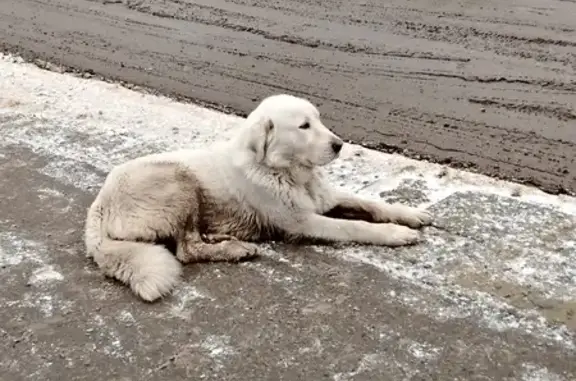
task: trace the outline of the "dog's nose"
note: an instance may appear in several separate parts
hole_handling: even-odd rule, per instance
[[[340,140],[336,140],[338,141],[333,141],[331,145],[333,150],[335,153],[339,153],[341,150],[343,146],[343,142]]]

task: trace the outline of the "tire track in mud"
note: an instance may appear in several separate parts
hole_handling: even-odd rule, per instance
[[[369,147],[468,168],[498,177],[532,184],[552,193],[576,193],[576,184],[576,4],[572,2],[535,0],[529,3],[505,1],[431,3],[424,0],[383,2],[368,0],[351,4],[337,0],[325,2],[238,0],[7,0],[0,11],[0,49],[21,54],[27,59],[49,61],[57,70],[73,70],[154,89],[164,94],[182,97],[245,116],[261,98],[276,92],[287,92],[308,97],[319,105],[327,123],[344,138]]]
[[[469,98],[469,102],[487,106],[491,106],[508,109],[509,110],[518,111],[531,114],[540,114],[561,120],[576,120],[576,114],[569,108],[559,105],[554,105],[553,102],[547,105],[527,104],[520,102],[500,100],[501,99],[475,98]]]

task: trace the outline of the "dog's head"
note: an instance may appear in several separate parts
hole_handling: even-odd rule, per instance
[[[317,108],[307,100],[289,95],[280,94],[268,97],[262,101],[248,117],[241,133],[245,138],[248,149],[254,152],[256,161],[273,168],[286,168],[297,166],[312,167],[326,165],[338,157],[344,142],[322,123]]]

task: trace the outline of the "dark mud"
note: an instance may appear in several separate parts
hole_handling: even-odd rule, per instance
[[[551,193],[576,193],[576,2],[555,0],[508,1],[381,1],[344,2],[332,0],[322,2],[238,0],[4,0],[0,9],[0,49],[19,53],[29,60],[42,59],[62,67],[146,87],[239,114],[247,114],[262,97],[283,91],[307,97],[319,105],[327,123],[346,139],[373,148],[476,170],[489,175],[532,184]]]

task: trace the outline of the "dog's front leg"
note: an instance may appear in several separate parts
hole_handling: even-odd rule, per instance
[[[309,239],[336,242],[351,242],[387,246],[400,246],[413,244],[419,241],[421,235],[417,230],[391,223],[372,223],[364,221],[332,218],[326,216],[314,214],[305,217],[295,230],[294,233],[298,235]]]
[[[334,202],[334,206],[323,215],[336,218],[353,219],[357,219],[371,222],[384,223],[394,223],[416,228],[431,224],[432,220],[432,216],[428,211],[400,204],[389,204],[382,201],[369,200],[361,198],[355,195],[341,192],[343,193],[336,193],[333,198]]]

